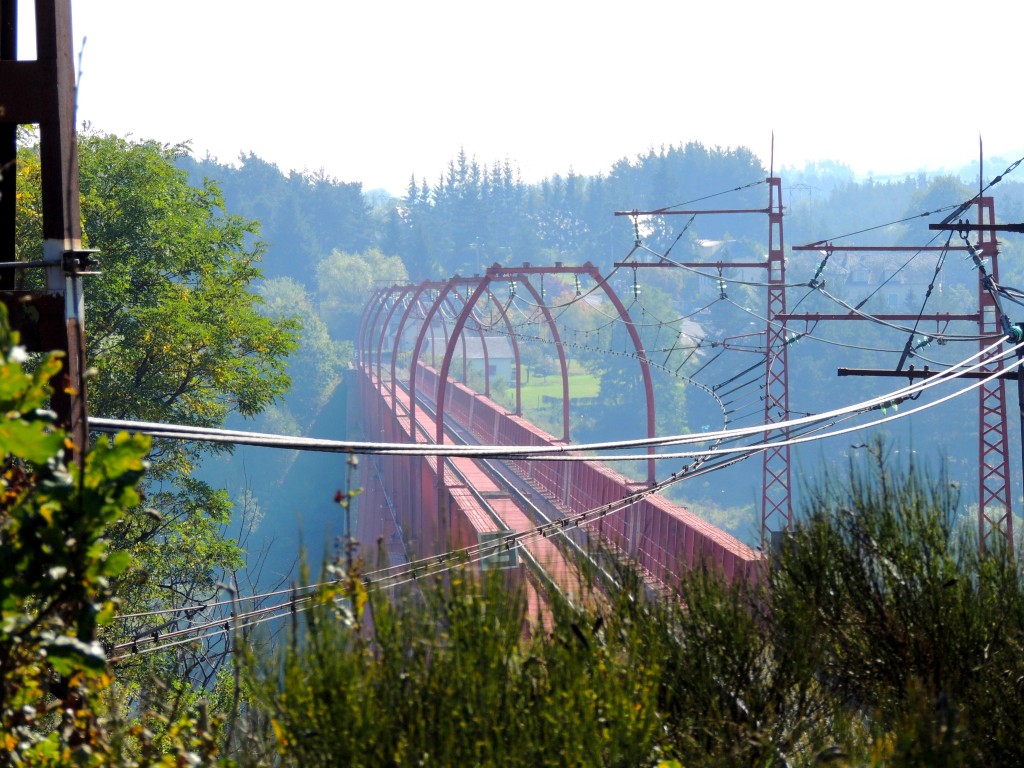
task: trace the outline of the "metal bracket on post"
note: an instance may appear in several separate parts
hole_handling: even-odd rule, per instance
[[[92,257],[100,252],[98,249],[78,249],[66,251],[62,254],[62,265],[63,271],[67,274],[80,276],[97,275],[102,273],[91,269],[99,265],[99,261]]]

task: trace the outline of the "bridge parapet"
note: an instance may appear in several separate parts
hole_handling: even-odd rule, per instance
[[[729,578],[756,578],[763,557],[758,552],[694,514],[657,494],[644,496],[634,504],[584,525],[607,543],[630,558],[657,581],[672,589],[686,572],[706,565],[719,570]],[[515,459],[504,462],[567,518],[629,497],[637,487],[628,477],[597,461],[547,461],[536,459]],[[394,482],[421,485],[398,495],[417,502],[417,514],[425,520],[409,522],[407,529],[444,537],[432,542],[416,541],[421,554],[443,551],[444,546],[470,541],[469,531],[482,532],[481,519],[472,504],[462,508],[453,498],[462,494],[437,494],[436,484],[448,481],[448,477],[437,478],[435,459],[403,458],[430,468],[408,466],[388,474]],[[485,396],[460,383],[449,381],[446,391],[448,416],[484,444],[515,446],[538,446],[564,444],[553,436]],[[380,402],[389,407],[393,397],[382,389],[366,370],[367,385],[362,387],[364,417],[381,413]],[[392,427],[381,432],[412,443],[407,415],[388,414]],[[437,392],[438,370],[421,364],[418,389],[428,394]],[[445,520],[439,520],[438,497],[445,497],[450,507],[444,511]],[[401,406],[408,398],[403,391],[394,401]],[[428,423],[423,433],[430,434]]]

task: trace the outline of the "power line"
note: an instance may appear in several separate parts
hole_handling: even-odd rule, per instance
[[[661,458],[693,458],[698,460],[691,466],[695,467],[713,457],[730,454],[736,454],[738,459],[762,452],[774,446],[781,444],[795,444],[837,435],[847,433],[851,431],[863,429],[870,424],[804,437],[798,437],[782,442],[765,442],[735,447],[731,449],[717,449],[712,451],[688,452],[665,456]],[[422,574],[436,570],[435,561],[437,565],[443,564],[445,557],[437,558],[433,556],[407,566],[400,566],[396,569],[392,569],[378,572],[392,581],[396,578],[403,578],[403,574],[410,573],[412,579],[417,579]],[[171,640],[162,647],[168,647],[179,644],[174,638],[187,634],[194,634],[205,629],[217,627],[222,623],[219,619],[205,624],[169,633],[163,635],[164,641]],[[935,403],[929,403],[922,407],[906,412],[901,416],[895,413],[892,417],[886,417],[872,424],[879,424],[899,418],[903,418],[935,406],[941,402],[969,391],[977,386],[981,386],[985,382],[980,382],[960,391],[951,394]],[[526,534],[512,535],[512,541],[524,542],[530,536],[538,534],[545,536],[547,530],[554,529],[554,526],[565,525],[566,521],[558,520],[547,526],[539,526],[533,531]],[[236,618],[251,618],[271,613],[282,606],[270,606],[241,614]],[[178,611],[186,614],[198,612],[202,608],[214,607],[211,603],[203,606],[189,606]],[[660,489],[681,478],[679,474],[675,474],[667,480],[654,486],[650,490]],[[290,590],[284,590],[257,597],[262,598],[274,595],[290,594],[295,595],[298,591],[294,588]],[[601,508],[583,513],[577,519],[576,524],[593,514],[599,513]],[[130,646],[135,649],[139,641],[139,637],[133,641],[117,647],[122,649]],[[473,557],[473,547],[459,552],[462,557]],[[612,504],[603,508],[604,515],[614,511],[616,507]],[[624,502],[631,504],[638,500],[638,495],[632,495]],[[814,419],[820,423],[827,415],[819,415]],[[486,547],[475,547],[477,556]],[[154,642],[160,637],[160,633],[152,633]],[[954,378],[960,374],[954,373],[947,378]],[[422,572],[418,572],[420,564],[425,568]],[[934,385],[936,381],[932,380],[925,384]],[[736,439],[738,435],[732,435],[729,440]],[[690,473],[684,471],[681,476],[686,476]],[[296,604],[297,600],[293,597],[292,604]],[[218,605],[225,605],[228,601],[224,601]],[[797,421],[807,423],[807,419]],[[1014,366],[1021,364],[1019,359]],[[742,431],[752,433],[751,429]],[[630,460],[638,458],[631,455]],[[922,389],[927,388],[923,386],[915,389]],[[821,429],[819,424],[815,429]],[[908,386],[907,390],[914,388]],[[133,614],[133,618],[139,614]],[[159,614],[155,611],[153,615]]]
[[[698,458],[698,462],[652,487],[635,492],[623,500],[598,507],[580,514],[535,527],[529,531],[511,533],[506,539],[506,546],[518,546],[536,535],[545,536],[571,525],[577,527],[583,522],[591,522],[633,504],[637,501],[678,481],[729,465],[749,456],[783,444],[798,444],[837,436],[909,416],[948,401],[984,384],[988,380],[981,380],[936,401],[862,425],[776,442],[765,442],[734,448],[717,449],[696,454],[687,452],[671,456],[681,458]],[[150,637],[154,645],[144,653],[161,650],[202,638],[195,637],[179,640],[175,638],[213,630],[205,635],[214,635],[230,631],[232,626],[245,627],[294,614],[300,604],[311,599],[308,595],[281,604],[239,614],[226,621],[219,619],[162,635],[165,643],[157,645],[161,633],[154,632],[138,637],[131,642],[115,646],[114,650],[128,650],[128,654],[114,659],[119,661],[143,651],[138,650],[139,643]],[[364,584],[384,588],[392,588],[427,575],[432,575],[451,568],[455,557],[462,562],[473,562],[482,558],[493,545],[487,544],[421,559],[413,563],[368,573],[364,578]],[[252,600],[285,594],[326,586],[323,583],[241,599]],[[701,470],[700,465],[715,457],[736,454],[716,465]],[[203,609],[235,603],[240,599],[204,605]],[[185,614],[197,612],[201,607],[191,606],[179,610]],[[1018,359],[1008,369],[1021,365],[1024,360]],[[976,365],[949,377],[955,377],[970,370]],[[1024,345],[1019,345],[1006,353],[1011,354]],[[164,614],[168,611],[154,611],[150,615]],[[137,618],[146,614],[132,614]],[[825,415],[820,413],[817,418],[822,419]],[[813,427],[820,431],[821,424]]]
[[[761,179],[730,189],[717,192],[683,202],[664,207],[650,213],[655,215],[688,205],[725,195],[762,185],[766,183],[766,179]]]
[[[621,449],[666,446],[710,441],[739,433],[748,434],[782,430],[805,423],[809,417],[698,435],[681,434],[672,436],[553,446],[457,446],[438,444],[383,443],[340,441],[294,437],[192,426],[96,418],[90,421],[97,431],[109,433],[126,430],[157,437],[306,450],[341,453],[461,457],[526,458],[536,460],[545,460],[572,453],[568,460],[584,460],[578,455],[583,452],[597,452]],[[825,416],[837,415],[868,407],[935,386],[943,381],[979,367],[985,363],[962,367],[984,354],[995,354],[1006,337],[1001,337],[997,342],[958,363],[954,369],[942,372],[919,384],[913,384],[885,395],[830,411]],[[1015,351],[1022,345],[1017,345],[1004,355]]]
[[[643,498],[689,477],[705,474],[766,450],[784,445],[794,445],[835,437],[910,416],[949,401],[983,385],[1002,372],[994,372],[990,377],[975,382],[937,400],[899,413],[884,416],[870,423],[780,441],[759,443],[731,448],[719,448],[701,453],[683,452],[661,458],[699,458],[701,463],[709,462],[711,458],[734,454],[719,464],[705,468],[695,465],[692,473],[682,471],[651,487],[635,492],[624,499],[534,527],[524,532],[511,532],[502,543],[507,547],[521,547],[526,542],[538,536],[544,537],[584,523],[592,523],[603,517],[625,509]],[[243,599],[250,601],[285,594],[292,594],[293,598],[283,603],[212,620],[184,629],[164,633],[152,632],[139,636],[132,641],[114,646],[112,650],[128,652],[112,660],[122,661],[132,656],[163,650],[231,631],[294,615],[312,599],[312,594],[297,597],[297,592],[312,590],[339,583],[335,580]],[[366,588],[391,589],[424,577],[438,575],[461,563],[477,562],[490,554],[496,545],[489,543],[424,558],[409,564],[369,572],[360,578]],[[203,605],[204,609],[238,603],[240,599]],[[1010,370],[1024,364],[1024,359],[1018,358],[1005,369]],[[191,606],[179,612],[196,612],[199,607]],[[153,644],[149,647],[139,648],[148,638]],[[154,611],[150,615],[163,614],[167,611]],[[147,614],[131,614],[137,618]],[[1010,353],[1024,346],[1019,344]]]

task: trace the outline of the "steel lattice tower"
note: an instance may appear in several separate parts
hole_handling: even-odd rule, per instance
[[[1013,538],[1008,435],[1004,379],[999,378],[979,386],[979,482],[978,503],[979,543],[984,552],[993,536],[1003,536],[1012,549]],[[987,272],[998,285],[999,277],[997,257],[998,249],[994,230],[982,228],[995,225],[993,197],[979,197],[978,202],[978,254],[984,260],[988,260]],[[979,278],[979,334],[983,337],[979,342],[981,350],[991,343],[991,337],[1000,335],[1003,331],[998,307],[992,294],[986,287],[983,280]],[[1003,367],[1000,361],[992,358],[998,355],[997,351],[989,355],[982,372],[995,372]]]
[[[767,309],[765,403],[765,424],[784,422],[789,418],[788,361],[785,318],[779,318],[786,314],[785,265],[783,229],[783,214],[781,181],[780,177],[769,177],[769,216]],[[788,529],[792,526],[790,451],[788,444],[767,449],[763,455],[762,536]],[[782,442],[788,439],[789,431],[786,427],[765,432],[767,442]]]

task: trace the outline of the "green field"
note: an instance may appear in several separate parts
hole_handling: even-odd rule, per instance
[[[528,381],[524,371],[524,383],[522,387],[522,401],[523,415],[535,424],[553,434],[561,434],[561,409],[562,383],[560,374],[535,375],[531,370]],[[570,364],[569,375],[569,391],[570,399],[596,397],[599,392],[599,379],[576,365]],[[545,398],[555,398],[554,402],[545,403]],[[509,396],[515,396],[510,389]]]
[[[530,371],[528,376],[524,374],[522,388],[522,400],[524,408],[538,407],[542,405],[544,396],[562,398],[562,387],[561,376],[557,374],[538,375]],[[570,364],[569,373],[569,392],[570,398],[588,397],[596,397],[599,392],[599,379],[595,376],[586,372],[578,365]]]
[[[557,372],[552,372],[549,364],[546,373],[537,374],[531,366],[524,366],[522,375],[521,394],[523,415],[538,426],[553,433],[561,431],[561,407],[562,387],[561,376]],[[580,365],[569,362],[569,391],[570,399],[598,397],[600,386],[599,378],[585,371]],[[497,386],[492,381],[491,398],[509,409],[514,409],[514,383],[504,386]],[[474,381],[472,377],[470,385],[483,392],[483,381]],[[545,398],[556,398],[555,402],[545,402]]]

